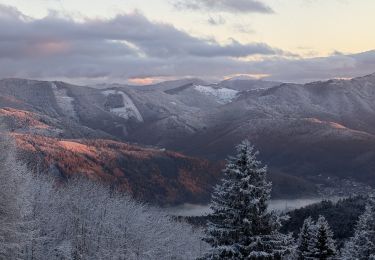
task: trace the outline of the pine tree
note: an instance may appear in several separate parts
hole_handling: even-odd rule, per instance
[[[346,243],[344,248],[342,251],[342,259],[356,259],[361,260],[370,259],[374,259],[375,253],[375,197],[370,197],[367,204],[364,214],[360,217],[356,227],[354,236]]]
[[[280,259],[290,251],[291,237],[279,233],[280,222],[277,216],[273,213],[267,210],[268,202],[270,198],[271,188],[271,183],[266,180],[266,167],[261,167],[261,162],[256,159],[258,152],[254,151],[254,147],[246,140],[236,147],[237,155],[229,158],[224,173],[225,176],[221,184],[216,187],[213,194],[211,204],[212,213],[208,224],[207,235],[205,240],[213,247],[205,259]]]
[[[331,259],[336,255],[336,251],[335,242],[333,238],[333,233],[328,223],[324,217],[320,216],[316,224],[314,235],[312,242],[312,246],[314,246],[310,249],[312,252],[312,258],[315,259],[324,260]]]
[[[301,260],[308,259],[310,255],[311,256],[312,252],[311,251],[311,242],[313,238],[315,230],[314,222],[313,222],[311,217],[310,217],[306,219],[305,220],[302,227],[301,228],[297,242],[297,247],[296,252],[297,256],[295,257],[299,260]]]

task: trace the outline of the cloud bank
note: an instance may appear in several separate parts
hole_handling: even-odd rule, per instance
[[[269,75],[269,79],[289,81],[305,81],[337,77],[350,77],[375,72],[375,52],[352,55],[345,55],[338,53],[328,58],[302,59],[282,50],[263,43],[255,43],[243,44],[233,39],[226,44],[221,44],[215,40],[198,38],[176,28],[169,24],[154,22],[137,12],[120,15],[110,19],[88,19],[77,21],[69,17],[62,17],[57,14],[51,14],[41,19],[36,19],[26,16],[14,8],[0,5],[0,78],[15,77],[46,79],[62,79],[74,82],[125,82],[136,79],[196,77],[219,80],[229,76],[238,74]],[[249,57],[257,57],[256,61],[249,61]]]

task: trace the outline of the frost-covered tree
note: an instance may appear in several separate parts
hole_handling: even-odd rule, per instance
[[[205,251],[206,245],[200,241],[200,231],[194,231],[190,225],[176,222],[158,209],[142,205],[122,194],[114,194],[106,187],[84,179],[73,179],[64,184],[56,185],[49,180],[39,179],[35,189],[41,191],[35,200],[35,217],[39,226],[37,234],[34,238],[33,253],[34,259],[42,260],[47,259],[169,259],[194,259],[201,256]]]
[[[10,156],[11,152],[9,142],[2,134],[0,137],[0,205],[0,259],[16,259],[19,248],[18,237],[16,236],[17,230],[17,223],[20,219],[20,213],[17,206],[17,199],[18,183],[14,179]]]
[[[194,230],[190,225],[176,222],[159,209],[139,204],[123,194],[118,194],[103,185],[84,179],[71,179],[63,183],[47,177],[43,174],[39,174],[29,171],[17,158],[12,145],[4,135],[0,135],[0,259],[16,260],[87,259],[114,259],[118,260],[153,259],[194,259],[203,255],[208,246],[200,240],[201,234],[198,230]]]
[[[296,254],[296,258],[299,260],[303,260],[308,259],[312,254],[311,249],[311,245],[313,238],[315,234],[315,225],[310,216],[309,218],[305,219],[305,220],[299,234],[297,242]]]
[[[325,260],[334,258],[336,254],[336,249],[335,242],[333,238],[333,233],[328,223],[324,217],[320,216],[315,226],[315,229],[314,236],[312,240],[312,248],[310,249],[312,253],[311,257],[314,259]]]
[[[15,147],[12,141],[4,132],[0,132],[0,259],[20,259],[22,253],[27,239],[27,228],[25,229],[24,217],[27,207],[25,192],[27,183],[26,175],[26,169],[23,164],[18,163],[16,159]]]
[[[346,260],[353,259],[363,260],[368,259],[375,259],[375,199],[372,195],[368,201],[365,212],[360,217],[357,224],[354,235],[345,245],[342,251],[341,257]]]
[[[248,141],[244,141],[236,147],[237,153],[235,157],[230,157],[224,171],[225,177],[223,178],[222,183],[215,188],[210,206],[212,210],[209,220],[207,230],[207,235],[204,240],[208,242],[212,248],[204,259],[280,259],[290,252],[291,237],[279,233],[280,223],[277,215],[267,210],[268,202],[270,198],[271,188],[271,183],[266,180],[266,170],[256,158],[258,153]]]

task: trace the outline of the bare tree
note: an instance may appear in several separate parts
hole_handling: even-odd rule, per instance
[[[26,166],[18,162],[16,157],[15,146],[10,138],[2,131],[0,134],[0,213],[0,259],[20,259],[23,253],[28,234],[24,217],[27,213],[29,205],[25,188],[29,182]]]
[[[48,260],[53,259],[117,259],[194,259],[204,254],[205,245],[200,240],[201,233],[193,229],[189,224],[177,223],[159,209],[150,207],[136,202],[125,195],[112,192],[106,186],[81,178],[73,178],[64,183],[58,182],[47,174],[35,173],[29,170],[17,159],[14,147],[9,139],[4,134],[0,135],[0,259]]]
[[[39,240],[44,244],[37,247],[41,250],[38,255],[38,259],[193,259],[199,256],[201,246],[199,238],[200,234],[194,231],[189,225],[175,222],[159,210],[136,203],[124,195],[110,193],[109,189],[96,183],[83,179],[73,179],[62,186],[54,188],[47,188],[43,195],[36,200],[39,207],[37,214],[37,219],[41,226],[40,235],[48,238]]]

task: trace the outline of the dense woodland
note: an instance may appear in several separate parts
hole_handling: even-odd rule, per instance
[[[343,199],[333,202],[328,200],[313,204],[297,209],[292,210],[282,214],[286,214],[287,218],[284,219],[280,231],[285,234],[292,233],[295,238],[297,237],[304,222],[304,220],[310,217],[314,220],[318,220],[319,216],[324,216],[331,227],[339,249],[343,246],[344,242],[354,234],[355,227],[360,215],[364,213],[367,200],[365,197],[360,196]],[[178,220],[187,222],[194,226],[202,228],[206,227],[209,216],[196,216],[192,217],[177,217]]]
[[[181,221],[176,221],[158,209],[138,203],[126,195],[117,192],[107,187],[83,178],[73,178],[62,182],[37,171],[31,171],[18,158],[11,140],[5,135],[0,136],[0,259],[72,259],[76,260],[83,259],[252,259],[256,260],[299,259],[375,259],[375,199],[358,197],[344,200],[337,203],[325,202],[290,212],[289,218],[268,210],[268,204],[271,194],[272,185],[267,178],[267,168],[257,159],[258,153],[252,145],[246,141],[237,146],[237,155],[228,159],[222,182],[216,186],[212,196],[211,207],[212,211],[203,230]]]
[[[0,142],[0,248],[0,259],[8,260],[19,259],[122,259],[194,259],[202,254],[207,246],[201,241],[199,231],[193,229],[190,225],[181,223],[177,224],[158,209],[139,204],[123,194],[116,194],[106,187],[85,179],[73,179],[63,183],[58,183],[46,176],[32,174],[26,166],[17,161],[12,143],[6,137],[2,136]]]
[[[288,232],[292,232],[296,237],[305,219],[311,216],[313,220],[317,220],[320,216],[324,216],[331,227],[334,234],[334,237],[337,241],[339,246],[341,246],[343,242],[354,234],[354,230],[359,217],[365,210],[367,200],[363,197],[355,197],[351,198],[343,199],[337,202],[327,201],[323,201],[320,203],[313,204],[302,208],[293,210],[287,213],[290,218],[284,222],[281,230],[285,233]]]

